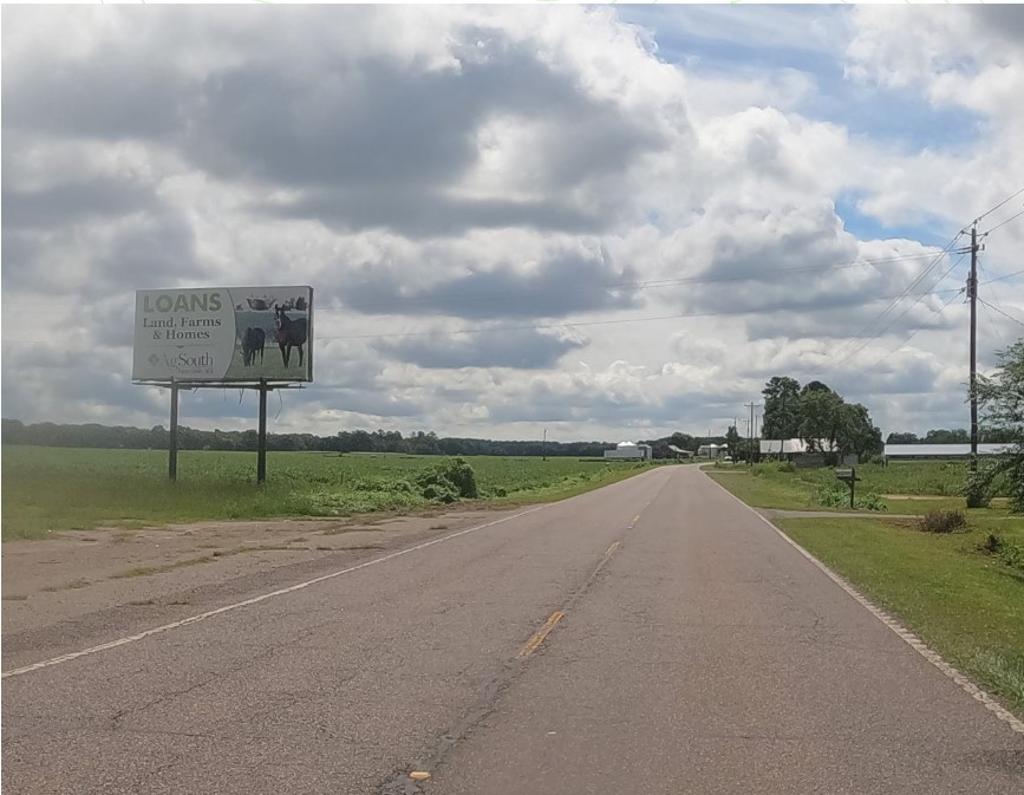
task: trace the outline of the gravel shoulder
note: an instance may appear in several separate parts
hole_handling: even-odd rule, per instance
[[[46,540],[9,542],[2,546],[3,660],[5,669],[45,649],[52,650],[48,637],[58,635],[76,645],[89,643],[115,625],[127,630],[189,615],[253,588],[255,582],[268,588],[317,572],[345,567],[382,554],[390,550],[514,513],[519,508],[439,511],[413,516],[382,516],[378,514],[345,518],[188,523],[133,530],[115,529],[65,532]]]

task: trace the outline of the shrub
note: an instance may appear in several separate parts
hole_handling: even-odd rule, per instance
[[[966,532],[967,526],[966,517],[962,511],[952,511],[934,510],[925,514],[920,521],[919,529],[925,532],[942,534]]]
[[[855,502],[855,507],[859,509],[873,511],[884,512],[888,510],[886,505],[878,494],[874,493],[867,493],[856,497]]]
[[[791,473],[796,471],[795,465],[790,461],[785,461],[777,465],[777,471],[782,472],[787,472]]]
[[[815,492],[814,497],[815,501],[819,504],[826,507],[837,507],[848,505],[849,499],[848,489],[837,483],[828,482],[819,485]]]
[[[471,466],[462,458],[446,459],[423,472],[417,476],[416,481],[422,495],[427,499],[443,503],[453,502],[462,497],[474,498],[478,496],[475,474]]]
[[[1024,573],[1024,546],[1007,540],[995,534],[989,534],[985,541],[979,547],[982,552],[993,555],[1014,570]]]

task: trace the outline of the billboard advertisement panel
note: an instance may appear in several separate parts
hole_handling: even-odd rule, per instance
[[[308,286],[256,287],[143,290],[136,292],[134,351],[132,379],[138,381],[178,381],[249,382],[264,379],[271,381],[312,381],[312,288]]]

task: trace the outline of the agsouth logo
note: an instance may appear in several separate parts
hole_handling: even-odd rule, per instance
[[[167,368],[182,371],[210,371],[213,367],[215,359],[211,353],[207,352],[200,354],[180,352],[174,355],[166,354],[161,358]],[[162,360],[155,352],[147,359],[154,367]]]

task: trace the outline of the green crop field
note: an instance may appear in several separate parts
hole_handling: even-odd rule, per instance
[[[184,451],[179,454],[178,483],[171,484],[166,477],[167,455],[165,451],[4,446],[2,465],[2,527],[4,540],[43,537],[53,531],[109,525],[126,526],[158,523],[288,516],[332,516],[377,511],[405,511],[429,507],[432,503],[406,484],[441,460],[437,457],[390,454],[346,454],[310,452],[272,452],[268,454],[268,482],[259,488],[255,483],[256,453]],[[526,458],[479,456],[466,458],[474,470],[481,500],[504,502],[557,500],[628,477],[652,465],[627,462],[582,461],[575,458]]]

